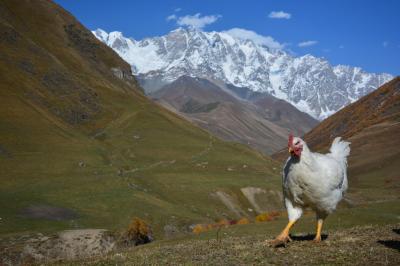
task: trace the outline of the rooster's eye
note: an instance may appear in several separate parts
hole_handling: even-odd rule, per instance
[[[298,141],[294,144],[297,145],[301,142],[299,141]]]

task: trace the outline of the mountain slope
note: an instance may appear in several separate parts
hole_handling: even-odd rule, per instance
[[[265,153],[270,154],[276,151],[285,144],[287,135],[289,131],[295,132],[302,135],[309,130],[318,122],[306,114],[302,113],[289,104],[283,101],[275,99],[271,96],[264,96],[259,98],[256,105],[249,101],[245,101],[232,94],[211,82],[204,79],[182,76],[175,81],[165,86],[150,96],[156,99],[162,104],[168,108],[168,107],[201,127],[226,140],[239,142],[248,145]]]
[[[304,137],[311,149],[323,151],[327,151],[333,139],[337,136],[341,136],[345,139],[351,142],[351,151],[348,164],[349,168],[350,192],[352,197],[358,200],[377,200],[398,198],[399,193],[400,151],[398,147],[400,146],[400,141],[398,137],[400,134],[400,76],[396,78],[380,87],[380,88],[341,110],[321,123],[308,133]],[[275,158],[283,160],[288,155],[286,150],[274,155]]]
[[[309,115],[305,113],[300,111],[290,104],[283,100],[278,99],[269,95],[262,94],[258,97],[255,97],[252,101],[255,105],[263,109],[269,119],[269,120],[282,127],[287,128],[294,134],[302,135],[309,131],[318,124],[317,120],[316,120]]]
[[[309,55],[294,57],[282,50],[265,46],[248,39],[244,39],[233,31],[219,32],[205,32],[194,29],[187,29],[179,28],[164,36],[144,39],[140,41],[125,37],[119,32],[108,33],[99,29],[93,32],[96,37],[111,47],[132,66],[133,71],[148,92],[152,92],[184,75],[215,79],[239,87],[246,87],[254,91],[266,93],[288,102],[317,119],[324,119],[336,111],[375,89],[393,77],[391,75],[366,73],[361,68],[338,65],[332,67],[327,60]]]
[[[279,180],[275,161],[242,145],[223,142],[167,110],[151,102],[143,94],[131,73],[130,66],[108,47],[99,41],[70,14],[51,1],[10,1],[0,2],[0,113],[0,235],[36,231],[45,232],[76,228],[97,228],[120,229],[126,226],[134,216],[141,217],[153,226],[156,239],[163,237],[165,224],[184,231],[191,224],[204,221],[211,221],[225,217],[235,217],[235,213],[214,194],[221,190],[230,197],[237,200],[234,206],[245,210],[252,207],[240,191],[244,187],[260,187],[269,191],[279,189]],[[271,203],[272,208],[280,208],[280,203]],[[254,215],[249,210],[242,215]]]

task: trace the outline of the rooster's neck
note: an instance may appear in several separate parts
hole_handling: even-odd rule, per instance
[[[311,151],[310,151],[308,147],[305,143],[303,145],[303,149],[301,155],[299,163],[303,163],[309,165],[312,163],[313,159],[313,155]]]

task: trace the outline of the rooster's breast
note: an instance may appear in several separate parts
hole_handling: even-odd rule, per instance
[[[330,183],[326,177],[327,172],[324,172],[317,168],[311,168],[304,164],[288,161],[285,167],[286,171],[284,171],[284,195],[295,204],[304,207],[310,207],[315,210],[323,211],[328,213],[335,208],[341,194],[336,191],[336,188],[332,188]]]

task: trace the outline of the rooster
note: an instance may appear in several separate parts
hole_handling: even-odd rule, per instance
[[[321,232],[324,219],[335,210],[337,205],[343,197],[348,187],[347,174],[347,157],[350,153],[350,142],[342,141],[340,137],[335,138],[330,148],[330,153],[325,154],[315,153],[311,152],[303,140],[290,134],[288,142],[288,148],[290,155],[283,169],[283,188],[284,202],[287,210],[289,222],[282,232],[273,240],[272,245],[276,246],[290,241],[289,232],[291,228],[301,216],[304,209],[308,207],[316,212],[317,224],[317,229],[314,241],[321,242]]]

